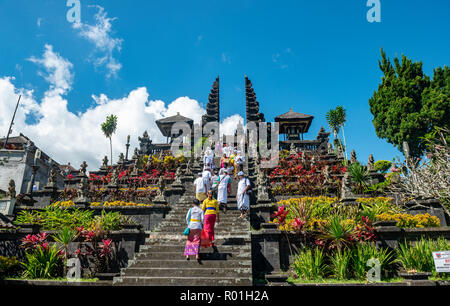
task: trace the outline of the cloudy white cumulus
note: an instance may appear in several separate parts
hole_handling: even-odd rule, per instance
[[[166,141],[155,124],[155,120],[165,117],[174,115],[179,111],[181,115],[191,118],[200,123],[202,115],[206,112],[199,102],[188,97],[180,97],[168,103],[160,100],[150,100],[148,91],[146,87],[140,87],[133,90],[124,97],[116,99],[110,98],[104,93],[97,96],[92,95],[92,106],[83,112],[76,114],[69,111],[67,107],[69,102],[64,96],[72,87],[73,76],[71,63],[54,51],[51,45],[46,45],[42,57],[29,59],[46,72],[39,72],[49,83],[49,87],[41,101],[37,101],[32,90],[17,88],[14,84],[14,77],[0,77],[0,133],[2,137],[6,134],[19,94],[23,94],[13,128],[12,136],[16,136],[21,133],[27,136],[40,148],[60,164],[65,164],[69,162],[77,168],[83,160],[87,161],[90,170],[98,169],[104,156],[109,156],[109,142],[101,131],[100,126],[108,115],[115,114],[118,118],[117,132],[112,136],[113,146],[113,161],[117,161],[120,153],[125,151],[125,146],[127,135],[131,136],[130,155],[134,147],[138,147],[138,136],[141,136],[146,129],[154,143]],[[243,118],[237,114],[224,119],[221,125],[223,134],[233,134],[238,122],[243,122]],[[34,117],[32,121],[26,120],[29,116]]]
[[[73,24],[73,28],[77,30],[80,36],[83,37],[95,45],[96,55],[97,55],[94,60],[94,65],[97,67],[104,66],[107,70],[107,77],[116,76],[118,72],[122,67],[122,65],[113,55],[115,51],[120,52],[123,39],[113,37],[112,28],[112,22],[117,18],[109,18],[103,7],[99,6],[95,6],[98,10],[94,17],[96,22],[93,26],[82,22]]]

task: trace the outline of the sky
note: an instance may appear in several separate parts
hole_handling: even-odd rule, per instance
[[[275,117],[292,109],[315,117],[306,139],[314,139],[322,125],[329,131],[325,118],[326,111],[341,104],[347,111],[345,133],[348,150],[354,149],[359,160],[365,163],[370,153],[377,160],[391,160],[401,154],[394,146],[377,137],[372,122],[368,101],[381,81],[382,74],[377,65],[382,47],[390,58],[404,54],[415,61],[422,61],[425,74],[432,76],[433,68],[450,64],[450,0],[380,0],[380,22],[369,22],[367,0],[289,1],[242,0],[147,1],[80,0],[80,22],[68,21],[66,0],[0,0],[0,138],[6,135],[18,95],[22,93],[21,104],[17,113],[12,135],[25,134],[56,161],[63,164],[70,163],[77,167],[85,159],[91,169],[98,168],[104,155],[109,155],[109,142],[100,131],[100,125],[110,113],[119,116],[117,133],[113,136],[114,162],[125,149],[126,135],[131,134],[131,148],[138,147],[138,138],[146,129],[154,142],[164,141],[154,121],[178,113],[198,121],[204,113],[209,92],[216,77],[220,76],[220,109],[223,131],[231,131],[245,116],[244,74],[250,78],[266,121],[273,121]]]

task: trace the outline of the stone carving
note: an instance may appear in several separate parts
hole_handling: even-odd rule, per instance
[[[46,188],[56,188],[57,179],[56,178],[57,173],[56,172],[54,168],[55,167],[51,167],[49,176],[48,181]]]
[[[76,201],[74,202],[80,204],[87,203],[89,202],[87,196],[88,192],[88,188],[89,186],[87,177],[82,177],[78,185],[77,193],[78,197]]]
[[[374,159],[372,154],[370,154],[368,159],[367,168],[369,171],[373,171],[375,170],[374,167]]]
[[[330,144],[328,141],[327,146],[327,153],[329,154],[333,154],[334,152],[331,142]]]
[[[142,137],[138,137],[140,148],[139,152],[140,154],[149,155],[152,153],[152,140],[150,139],[148,134],[147,131],[145,131]]]
[[[354,199],[355,197],[355,195],[352,191],[352,187],[351,180],[349,172],[346,172],[342,180],[341,193],[341,200],[345,200]]]
[[[119,156],[118,164],[123,164],[124,162],[124,154],[122,153],[120,153]]]
[[[9,182],[9,185],[7,195],[8,196],[12,199],[16,197],[15,182],[12,178]]]
[[[80,172],[79,170],[80,175],[85,176],[86,176],[86,170],[88,165],[87,165],[86,161],[83,161],[81,165],[80,166]]]
[[[108,165],[108,158],[105,154],[105,158],[104,156],[102,163],[102,167],[100,168],[106,169]]]
[[[354,150],[352,150],[351,153],[351,157],[350,161],[352,164],[357,162],[357,159],[356,154]]]
[[[157,183],[159,188],[157,191],[157,194],[154,200],[154,202],[166,202],[164,195],[165,186],[165,182],[164,181],[163,176],[160,176]]]
[[[290,155],[295,155],[296,153],[295,147],[294,143],[291,143],[290,148]]]
[[[138,148],[135,148],[134,151],[134,155],[133,153],[132,159],[135,160],[139,158]]]
[[[111,178],[110,184],[108,185],[113,186],[117,186],[118,184],[118,168],[115,168],[113,171]]]

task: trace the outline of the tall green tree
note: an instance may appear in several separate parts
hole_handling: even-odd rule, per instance
[[[422,68],[422,62],[414,62],[403,54],[401,60],[395,56],[393,65],[382,48],[379,66],[384,75],[380,84],[369,101],[370,110],[374,117],[373,122],[377,136],[385,139],[402,151],[402,144],[405,140],[409,144],[411,156],[418,157],[424,154],[425,147],[423,137],[432,132],[435,127],[450,128],[450,76],[449,67],[435,69],[433,79],[425,75]]]
[[[101,127],[102,131],[107,138],[109,138],[110,142],[110,149],[111,157],[110,161],[112,166],[113,155],[112,157],[112,136],[115,132],[117,127],[117,116],[116,116],[112,114],[113,115],[111,115],[107,117],[105,122],[101,124]]]

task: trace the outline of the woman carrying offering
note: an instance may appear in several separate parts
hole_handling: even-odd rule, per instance
[[[204,211],[199,207],[200,201],[194,198],[192,208],[190,208],[186,216],[186,221],[188,225],[189,233],[186,244],[184,254],[187,260],[189,260],[189,256],[195,255],[197,260],[199,260],[199,253],[200,243],[201,239],[202,225],[205,219],[204,215]]]

